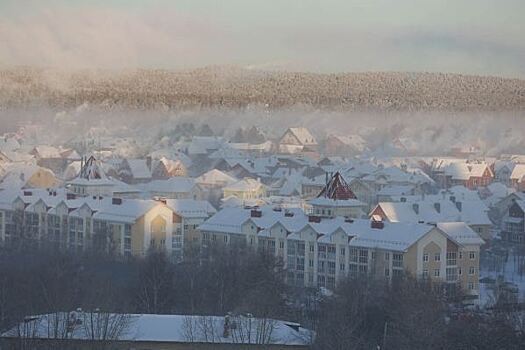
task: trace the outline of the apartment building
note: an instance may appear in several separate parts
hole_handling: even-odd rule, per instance
[[[433,225],[414,223],[398,223],[384,222],[378,216],[369,220],[338,217],[328,218],[305,214],[301,209],[287,209],[266,207],[256,208],[226,208],[218,212],[199,227],[202,235],[202,245],[205,249],[210,244],[240,245],[261,251],[267,251],[282,259],[286,266],[288,283],[299,286],[334,288],[338,280],[348,276],[367,274],[377,278],[389,279],[406,273],[449,286],[459,286],[469,294],[476,296],[480,294],[477,280],[479,265],[479,248],[483,241],[478,234],[463,223],[454,223]]]
[[[145,200],[96,196],[88,197],[79,197],[62,189],[32,190],[0,191],[0,236],[2,244],[15,244],[23,239],[36,244],[50,244],[58,248],[79,251],[90,249],[126,256],[143,256],[150,248],[163,249],[177,260],[181,258],[186,228],[192,226],[194,231],[198,224],[215,211],[207,202],[188,200]],[[193,230],[187,228],[188,234]]]

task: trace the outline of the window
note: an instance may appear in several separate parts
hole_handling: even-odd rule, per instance
[[[385,258],[385,261],[389,261],[390,259],[390,254],[389,252],[385,252],[384,254]]]
[[[473,282],[469,282],[468,285],[468,290],[474,290],[475,288],[474,289],[474,284]]]
[[[358,261],[358,250],[354,248],[351,248],[349,252],[350,254],[350,262],[354,262],[357,263]]]
[[[225,235],[223,238],[225,243],[229,242],[228,241],[228,236]]]
[[[284,249],[284,242],[282,241],[279,242],[279,247],[280,249]]]
[[[457,265],[457,253],[454,251],[450,252],[447,252],[447,265]]]
[[[387,268],[385,268],[384,274],[385,272],[385,277],[389,277],[390,275],[390,270]]]
[[[461,250],[459,253],[459,258],[460,260],[463,259],[463,253]]]
[[[424,253],[423,258],[423,262],[428,262],[429,260],[429,258],[428,253]]]
[[[328,261],[328,274],[335,275],[336,269],[336,263],[334,262]]]
[[[434,269],[434,275],[435,277],[439,277],[440,275],[440,269]]]
[[[297,257],[297,261],[296,270],[304,271],[304,260],[305,262],[304,258]]]
[[[435,253],[434,259],[436,262],[440,261],[440,253]]]
[[[313,244],[309,244],[309,251],[313,253],[315,250],[315,246]]]
[[[312,268],[314,267],[314,260],[312,259],[307,260],[309,261],[309,267]]]
[[[345,256],[345,248],[340,248],[340,254],[341,256]]]
[[[457,273],[457,269],[455,268],[447,268],[446,271],[446,281],[449,282],[453,282],[457,281],[458,276]]]
[[[392,262],[393,267],[402,267],[403,263],[403,255],[399,253],[394,253],[393,256],[393,264]]]
[[[470,253],[469,251],[469,257],[472,261],[473,260],[476,258],[476,253],[471,251]]]
[[[340,271],[344,271],[345,269],[345,264],[344,263],[340,263]]]
[[[469,270],[469,275],[474,275],[476,271],[475,267],[470,267]]]
[[[460,268],[462,267],[458,268],[458,275],[461,276],[462,274],[462,268]]]
[[[428,269],[424,269],[422,274],[423,278],[428,278]]]
[[[359,263],[366,264],[368,263],[368,250],[359,250]]]

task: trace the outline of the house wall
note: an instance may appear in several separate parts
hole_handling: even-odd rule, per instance
[[[43,169],[39,169],[34,173],[26,183],[25,187],[40,188],[49,188],[56,187],[59,183],[58,179],[54,176],[52,172],[46,171]]]

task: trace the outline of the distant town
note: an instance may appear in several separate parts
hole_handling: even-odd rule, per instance
[[[138,138],[128,137],[83,136],[63,145],[40,143],[38,124],[21,125],[17,131],[4,134],[0,139],[0,234],[2,249],[8,252],[44,250],[79,256],[102,255],[116,261],[148,261],[151,254],[162,254],[171,265],[183,267],[205,259],[212,262],[217,251],[241,254],[246,251],[271,257],[282,264],[283,281],[287,286],[329,295],[348,280],[364,278],[392,283],[407,276],[430,284],[433,290],[455,299],[462,306],[478,309],[493,308],[504,295],[507,305],[521,305],[525,291],[523,276],[525,265],[525,154],[503,154],[498,157],[481,156],[475,145],[453,146],[442,157],[400,156],[394,154],[410,154],[411,143],[406,139],[395,139],[382,148],[384,157],[378,157],[365,137],[359,134],[329,135],[319,140],[315,132],[303,126],[290,127],[277,137],[270,137],[259,127],[237,128],[230,138],[217,136],[211,126],[182,123],[164,135],[145,154]],[[282,338],[275,345],[309,346],[314,336],[308,330],[278,321]],[[72,316],[43,315],[33,337],[61,317]],[[205,320],[180,317],[167,321],[185,328]],[[129,315],[150,328],[156,319]],[[169,337],[170,342],[189,342],[186,338]],[[79,309],[75,317],[94,317]],[[283,338],[301,335],[289,344]],[[112,321],[124,315],[111,314]],[[10,330],[20,335],[20,326]]]

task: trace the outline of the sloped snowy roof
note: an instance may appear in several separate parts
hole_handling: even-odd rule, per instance
[[[240,180],[225,187],[224,188],[225,191],[256,191],[260,189],[260,188],[264,186],[260,181],[253,179],[249,178],[245,178],[241,180]]]
[[[201,175],[195,179],[195,182],[201,184],[217,186],[221,186],[234,183],[239,180],[217,169],[212,169],[207,172]]]
[[[49,174],[54,177],[55,176],[52,170],[32,164],[11,163],[5,167],[5,175],[2,179],[2,181],[0,184],[0,188],[8,188],[6,187],[18,188],[23,187],[27,182],[35,173],[39,171],[43,171]]]
[[[236,328],[231,328],[228,335],[224,336],[225,322],[225,317],[213,316],[140,314],[121,315],[113,314],[103,314],[99,317],[96,313],[78,312],[69,313],[61,312],[60,313],[32,316],[22,325],[23,329],[31,328],[31,337],[43,339],[52,338],[57,325],[63,330],[57,330],[61,334],[65,334],[67,325],[71,327],[69,320],[75,320],[72,331],[68,333],[71,339],[87,340],[92,339],[92,334],[104,331],[107,327],[97,324],[99,319],[110,324],[107,328],[116,327],[123,327],[122,333],[118,335],[118,340],[136,342],[194,343],[255,344],[260,341],[261,333],[270,334],[265,342],[266,344],[290,346],[309,345],[313,339],[313,333],[295,323],[278,320],[267,319],[263,320],[251,317],[239,316],[230,316],[230,322],[236,322]],[[18,337],[20,328],[15,327],[1,335],[4,337]]]
[[[510,178],[511,180],[522,181],[525,175],[525,164],[516,164],[513,170],[512,171]]]
[[[393,222],[417,222],[422,221],[427,223],[446,222],[455,222],[462,221],[470,225],[490,225],[492,224],[487,214],[488,209],[482,201],[465,201],[461,202],[461,212],[457,205],[450,200],[446,199],[447,200],[429,201],[399,202],[380,202],[378,205],[383,211],[389,220]]]
[[[147,161],[148,160],[142,159],[127,159],[127,164],[128,164],[131,171],[131,174],[134,179],[146,179],[151,178],[151,171],[148,166]]]
[[[317,142],[313,136],[307,128],[303,127],[293,127],[288,129],[299,141],[302,145],[315,145],[318,143]]]
[[[180,216],[188,218],[205,218],[211,216],[217,212],[215,208],[207,201],[202,200],[184,199],[168,199],[166,202],[167,206]]]
[[[456,242],[462,245],[479,245],[484,243],[484,240],[474,231],[468,225],[463,222],[451,222],[443,223],[437,223],[437,227],[444,232],[449,236]]]
[[[154,192],[177,193],[188,193],[192,191],[195,187],[195,183],[194,179],[186,177],[172,177],[168,179],[154,180],[147,183],[138,185],[141,188],[146,191]]]

